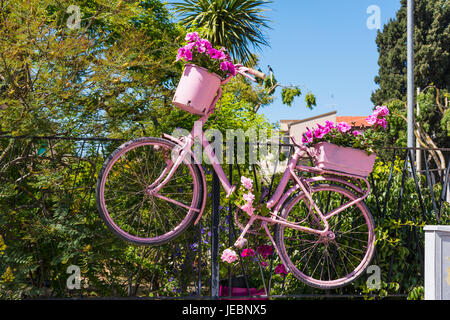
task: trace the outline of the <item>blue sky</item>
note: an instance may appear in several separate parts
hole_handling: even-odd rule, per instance
[[[369,115],[374,107],[370,99],[372,92],[378,88],[373,79],[378,73],[378,54],[375,41],[378,31],[367,28],[367,20],[373,15],[366,12],[369,7],[375,5],[380,9],[381,27],[395,16],[400,6],[400,0],[273,0],[265,14],[271,21],[270,25],[272,29],[265,31],[270,45],[259,52],[261,70],[268,72],[267,65],[271,66],[278,81],[285,85],[299,85],[303,93],[290,108],[281,103],[281,88],[278,89],[274,103],[259,111],[267,116],[269,121],[274,123],[284,119],[302,119],[336,110],[339,116],[360,116]],[[303,98],[309,90],[317,97],[317,106],[312,110],[307,109]]]
[[[370,96],[377,87],[373,79],[378,73],[378,54],[375,41],[378,30],[370,30],[367,26],[367,21],[371,15],[367,13],[368,6],[375,5],[380,7],[381,27],[394,17],[400,6],[400,0],[316,0],[312,1],[298,0],[276,0],[269,6],[271,10],[265,13],[272,21],[272,30],[266,31],[271,48],[265,48],[259,53],[261,67],[266,73],[268,64],[272,67],[278,81],[286,85],[300,85],[303,93],[291,108],[281,104],[281,88],[277,93],[277,100],[272,104],[261,111],[272,122],[277,122],[282,119],[301,119],[336,110],[340,116],[360,116],[370,114],[373,108]],[[305,108],[304,96],[309,90],[316,95],[318,105],[313,111]]]

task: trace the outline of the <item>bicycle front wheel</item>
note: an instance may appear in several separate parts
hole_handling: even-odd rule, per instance
[[[178,168],[170,180],[157,194],[163,197],[156,196],[149,191],[150,187],[158,184],[163,180],[166,173],[165,169],[171,164],[172,151],[177,146],[173,142],[158,138],[142,138],[127,143],[115,150],[105,163],[98,177],[96,191],[98,211],[105,223],[112,232],[123,240],[140,245],[161,245],[174,239],[183,233],[197,215],[202,204],[203,190],[201,176],[197,165],[193,164],[192,158],[185,160]]]
[[[374,226],[373,219],[365,203],[361,201],[332,216],[330,212],[345,204],[357,199],[354,193],[340,186],[323,184],[312,187],[311,196],[326,218],[329,225],[329,233],[323,236],[299,231],[299,230],[281,225],[275,226],[275,240],[280,250],[280,254],[295,277],[313,287],[324,289],[331,289],[341,287],[348,284],[358,278],[370,263],[374,250]],[[305,194],[301,191],[285,205],[280,216],[292,223],[318,230],[323,230],[323,224],[318,217]]]

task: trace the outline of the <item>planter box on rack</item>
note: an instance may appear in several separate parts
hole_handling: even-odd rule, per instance
[[[316,166],[322,169],[329,170],[338,171],[354,175],[366,177],[372,172],[376,157],[376,154],[371,154],[370,156],[363,150],[340,146],[326,142],[320,142],[313,146],[314,162]]]
[[[208,112],[218,92],[221,85],[221,77],[214,73],[210,73],[207,69],[191,64],[186,64],[184,71],[176,90],[173,100],[173,104],[181,109],[194,114],[203,116]]]

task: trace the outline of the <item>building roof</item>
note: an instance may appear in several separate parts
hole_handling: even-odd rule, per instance
[[[358,127],[359,128],[364,127],[368,127],[372,126],[366,121],[367,116],[336,116],[336,123],[345,122],[354,127]],[[283,124],[287,125],[287,128],[290,128],[291,126],[303,123],[330,116],[337,114],[337,111],[333,111],[328,113],[327,113],[308,118],[300,120],[280,120],[280,123]]]
[[[294,123],[302,120],[280,120],[280,123],[285,123],[289,125],[289,124]]]
[[[280,122],[288,124],[289,127],[293,125],[302,123],[325,117],[337,114],[337,111],[333,111],[328,113],[327,113],[304,119],[300,120],[281,120]]]

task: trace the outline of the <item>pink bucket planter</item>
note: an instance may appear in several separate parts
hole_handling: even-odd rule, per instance
[[[186,64],[184,71],[179,83],[173,99],[173,104],[181,109],[196,115],[205,115],[209,110],[212,105],[221,85],[222,80],[216,73],[211,73],[205,68],[190,64]]]
[[[339,146],[326,142],[320,142],[314,146],[314,162],[316,166],[322,169],[338,171],[354,175],[366,177],[372,172],[376,157],[376,154],[367,155],[366,151],[352,148]]]
[[[259,290],[255,288],[250,288],[250,297],[249,295],[249,291],[245,288],[232,287],[231,290],[231,297],[229,297],[229,288],[224,286],[220,286],[220,288],[219,293],[220,297],[228,297],[226,298],[222,298],[222,300],[228,300],[226,299],[233,300],[269,300],[269,298],[268,297],[261,297],[267,295],[264,289]],[[232,298],[235,297],[237,298]]]

